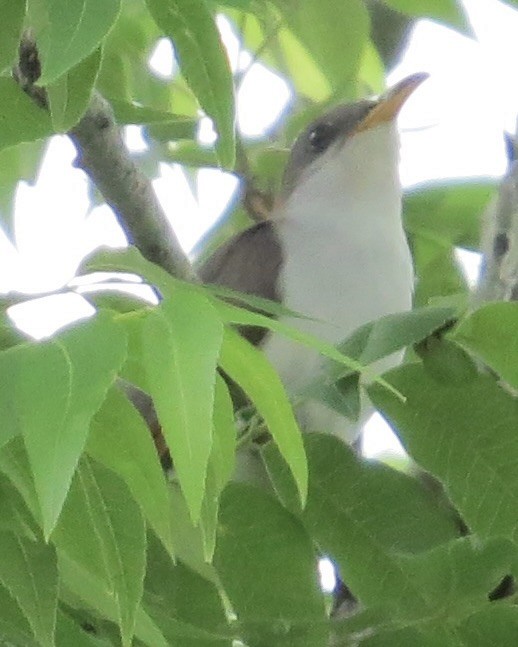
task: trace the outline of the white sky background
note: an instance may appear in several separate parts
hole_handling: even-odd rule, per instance
[[[431,77],[408,102],[401,114],[400,124],[402,131],[401,176],[404,186],[439,178],[474,176],[500,176],[505,169],[506,163],[502,134],[505,129],[514,133],[518,104],[518,85],[515,62],[518,58],[518,12],[495,0],[464,0],[477,40],[471,40],[430,21],[422,21],[417,25],[402,63],[387,77],[390,84],[417,70],[429,72]],[[72,278],[81,259],[101,243],[120,247],[126,241],[109,208],[102,206],[89,210],[86,175],[71,166],[75,155],[71,143],[64,137],[56,137],[50,145],[36,186],[20,185],[16,197],[16,249],[0,234],[0,293],[15,290],[31,293],[56,290]],[[201,170],[198,175],[196,199],[192,194],[179,166],[162,164],[161,175],[154,183],[157,194],[183,246],[189,251],[220,215],[237,185],[234,176],[214,170]],[[238,122],[244,137],[259,136],[278,117],[289,98],[289,90],[284,81],[256,63],[250,70],[238,95]],[[59,295],[11,309],[11,314],[20,327],[36,337],[46,336],[71,319],[89,314],[91,308],[77,295]],[[227,24],[219,22],[234,68],[249,65],[249,54],[239,51],[238,41]],[[153,70],[169,76],[174,66],[170,47],[164,43],[153,58]],[[369,440],[374,434],[367,434],[367,451],[379,452],[383,445],[379,420],[370,427],[376,433],[375,449]],[[137,128],[129,128],[128,141],[135,150],[142,145]],[[477,263],[471,263],[468,268],[475,271]],[[211,137],[204,128],[203,139]]]

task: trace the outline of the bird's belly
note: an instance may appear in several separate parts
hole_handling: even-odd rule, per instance
[[[318,231],[311,235],[295,227],[282,231],[282,238],[289,260],[283,267],[280,284],[285,304],[291,309],[313,319],[289,319],[289,324],[334,344],[346,338],[358,327],[369,321],[391,313],[407,310],[411,307],[413,284],[413,271],[410,253],[402,230],[395,231],[392,226],[388,239],[380,230],[369,240],[353,240],[345,231]],[[272,335],[265,346],[266,353],[278,371],[291,396],[297,397],[320,375],[323,359],[318,353],[279,335]],[[311,429],[324,431],[323,425],[336,427],[339,423],[324,412],[324,408],[318,403],[312,403],[304,412],[302,423]]]

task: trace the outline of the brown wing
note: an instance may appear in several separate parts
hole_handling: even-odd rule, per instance
[[[197,272],[204,283],[220,285],[245,293],[276,301],[280,300],[279,274],[282,263],[282,252],[281,245],[271,222],[267,221],[257,224],[235,236],[219,248],[203,265]],[[259,344],[265,334],[264,329],[250,327],[241,330],[242,334],[254,344]]]

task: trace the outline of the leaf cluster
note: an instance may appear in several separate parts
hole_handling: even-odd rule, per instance
[[[140,276],[162,296],[159,306],[100,290],[88,296],[98,313],[41,342],[25,339],[14,328],[3,307],[0,330],[0,642],[20,646],[118,645],[259,646],[395,645],[452,646],[514,645],[518,622],[514,597],[496,594],[516,576],[518,482],[516,337],[518,305],[493,303],[465,315],[469,289],[455,258],[456,247],[478,250],[479,215],[494,189],[490,181],[419,187],[405,196],[404,217],[418,276],[416,310],[369,323],[336,349],[258,311],[279,315],[279,305],[183,283],[143,259],[136,250],[99,253],[84,266],[85,271],[131,272]],[[151,176],[162,161],[181,162],[186,169],[214,165],[236,171],[263,190],[272,190],[287,145],[301,124],[327,105],[383,89],[384,62],[400,49],[412,21],[424,15],[466,32],[464,11],[455,0],[304,0],[0,0],[0,208],[6,232],[12,234],[12,200],[18,180],[34,180],[47,137],[69,131],[84,114],[94,88],[109,99],[119,123],[141,125],[148,145],[140,160]],[[312,394],[353,419],[357,413],[365,367],[404,349],[405,363],[368,386],[369,397],[393,426],[411,459],[401,469],[358,458],[351,449],[324,433],[302,436],[279,378],[264,356],[235,332],[235,325],[263,326],[316,349],[330,361]],[[248,68],[258,60],[289,81],[295,94],[272,149],[271,141],[242,141],[235,128],[235,97]],[[33,29],[41,58],[41,83],[48,98],[48,111],[35,104],[11,76],[22,29]],[[358,605],[358,613],[343,619],[333,615],[317,576],[318,559],[329,556]],[[127,381],[151,396],[175,469],[165,475],[147,425],[122,386]],[[239,386],[253,404],[270,440],[250,451],[249,429],[236,428],[231,394],[223,374]],[[236,31],[251,60],[232,68],[215,21],[221,13]],[[149,70],[149,56],[164,35],[173,43],[177,65],[167,80]],[[202,247],[201,254],[248,223],[248,215],[234,207]],[[196,135],[202,114],[211,117],[218,135],[213,148],[201,146]],[[398,26],[380,33],[380,17]]]

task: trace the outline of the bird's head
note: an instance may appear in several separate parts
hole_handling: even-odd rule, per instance
[[[294,144],[285,170],[280,201],[281,205],[294,198],[300,197],[304,199],[306,194],[320,194],[329,190],[352,192],[383,186],[383,181],[391,181],[397,174],[399,142],[395,121],[403,105],[416,88],[429,76],[425,73],[417,73],[402,80],[377,99],[364,99],[354,103],[339,105],[311,123],[299,136]]]

